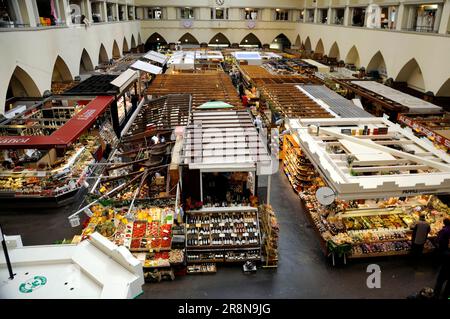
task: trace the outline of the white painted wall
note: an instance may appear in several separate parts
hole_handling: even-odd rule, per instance
[[[46,90],[50,89],[53,68],[58,55],[62,58],[68,67],[73,78],[79,74],[80,61],[83,49],[87,51],[94,65],[98,65],[98,59],[101,43],[105,48],[110,59],[112,56],[114,39],[122,53],[124,36],[130,45],[132,34],[137,45],[140,29],[140,21],[130,21],[128,22],[106,23],[93,24],[87,28],[83,26],[75,26],[68,28],[43,28],[17,31],[13,29],[4,30],[0,28],[0,43],[2,43],[0,53],[0,112],[3,114],[8,85],[16,66],[20,67],[33,79],[41,94]]]

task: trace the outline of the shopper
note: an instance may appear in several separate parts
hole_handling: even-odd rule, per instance
[[[444,224],[443,228],[438,232],[437,237],[437,248],[439,253],[444,253],[448,251],[449,250],[450,230],[450,219],[446,218],[443,222]]]
[[[436,282],[434,290],[435,299],[436,298],[440,299],[441,298],[446,299],[450,298],[450,252],[448,251],[443,254],[442,263]],[[442,291],[442,295],[441,296],[441,291]],[[443,292],[442,290],[444,287]]]
[[[248,99],[247,95],[243,95],[242,98],[242,103],[244,107],[247,107],[248,105]]]
[[[419,256],[421,255],[428,236],[428,234],[430,231],[430,226],[425,220],[425,215],[421,214],[418,222],[417,222],[411,226],[412,231],[413,229],[412,239],[411,254],[414,256]]]
[[[241,97],[245,94],[244,90],[244,87],[242,83],[240,83],[238,88],[239,92],[240,99],[241,98],[243,98]]]

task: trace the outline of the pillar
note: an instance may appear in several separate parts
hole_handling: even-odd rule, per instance
[[[442,13],[443,11],[443,7],[442,5],[438,5],[438,8],[436,13],[435,20],[433,28],[433,32],[438,32],[440,28],[440,24],[441,20],[446,20],[441,18],[443,17]]]
[[[396,21],[396,25],[395,29],[398,30],[402,30],[407,24],[407,19],[408,15],[405,15],[405,8],[403,3],[400,3],[400,4],[397,11]]]
[[[88,21],[92,22],[93,18],[92,20],[92,12],[91,1],[89,0],[85,0],[85,11],[86,9],[85,14],[86,16]]]
[[[346,6],[344,12],[344,20],[343,25],[346,26],[351,25],[349,24],[350,20],[350,10],[349,6]]]
[[[330,25],[333,19],[332,15],[333,11],[331,7],[328,8],[327,19],[327,24]]]
[[[37,27],[39,16],[37,11],[36,2],[35,0],[25,0],[26,9],[28,13],[30,27]]]
[[[450,0],[446,0],[445,4],[444,2],[441,18],[441,22],[440,20],[439,26],[438,33],[443,34],[447,34],[447,30],[449,29],[449,25],[450,9]]]
[[[117,3],[115,3],[115,8],[114,6],[115,14],[115,21],[119,21],[119,4]]]
[[[313,22],[316,23],[318,22],[318,11],[317,6],[314,10],[314,17]]]

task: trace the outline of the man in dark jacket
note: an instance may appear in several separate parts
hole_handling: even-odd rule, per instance
[[[444,226],[438,233],[437,236],[437,245],[438,251],[439,253],[443,253],[449,250],[450,230],[450,219],[447,218],[443,220]]]
[[[442,265],[437,278],[434,290],[435,297],[439,299],[441,298],[446,299],[450,298],[450,252],[448,251],[443,254],[442,262],[443,261]],[[441,293],[443,286],[444,288],[442,295],[441,297]]]
[[[412,238],[411,254],[415,256],[419,256],[421,255],[429,233],[431,229],[429,224],[425,221],[425,215],[421,213],[419,221],[410,227],[413,231]]]

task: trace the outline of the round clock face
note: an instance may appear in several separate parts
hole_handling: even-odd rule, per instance
[[[223,5],[225,1],[226,0],[216,0],[216,4],[219,5]]]

